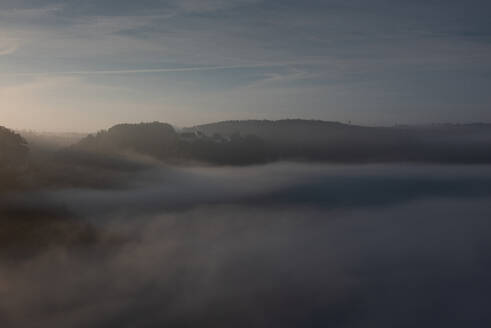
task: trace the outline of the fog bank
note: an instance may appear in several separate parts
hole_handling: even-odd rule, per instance
[[[124,187],[110,190],[83,188],[19,192],[3,198],[0,207],[4,216],[44,226],[48,219],[50,229],[41,230],[50,243],[33,242],[36,250],[17,257],[0,255],[0,315],[4,327],[193,327],[272,327],[327,327],[437,327],[481,326],[491,322],[488,299],[490,265],[491,169],[477,166],[333,166],[281,163],[272,165],[241,168],[188,168],[156,167],[133,174]],[[10,245],[10,252],[29,245],[37,235],[23,233],[24,239]],[[35,219],[29,213],[43,214],[44,220]],[[58,239],[62,235],[72,232],[72,239]]]

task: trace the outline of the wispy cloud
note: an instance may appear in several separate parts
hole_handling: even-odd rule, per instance
[[[89,70],[73,71],[51,72],[40,72],[18,73],[12,73],[0,74],[3,76],[40,76],[63,75],[111,75],[128,74],[151,73],[183,72],[204,71],[229,70],[236,69],[262,68],[284,66],[288,65],[288,63],[270,63],[266,64],[251,64],[239,65],[217,66],[201,66],[193,67],[171,68],[134,69],[118,70]]]
[[[4,40],[0,39],[0,56],[12,54],[13,53],[18,49],[19,45],[18,41],[13,39],[8,39]]]

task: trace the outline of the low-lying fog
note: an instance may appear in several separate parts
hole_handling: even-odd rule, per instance
[[[152,165],[131,174],[124,187],[99,189],[53,188],[11,193],[0,202],[3,215],[28,222],[12,232],[24,236],[4,245],[0,264],[0,321],[2,327],[358,327],[484,327],[491,324],[489,307],[491,256],[491,167],[482,166],[364,165],[340,166],[278,163],[269,165],[231,168],[180,168]],[[34,220],[31,213],[41,213],[43,217],[57,217],[37,233],[26,233],[24,228]]]

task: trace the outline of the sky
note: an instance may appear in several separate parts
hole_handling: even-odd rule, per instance
[[[160,121],[182,126],[232,119],[268,119],[299,118],[328,120],[368,125],[414,124],[444,122],[491,122],[491,37],[490,2],[483,0],[370,0],[307,0],[303,1],[239,0],[0,0],[0,124],[15,129],[91,132],[122,122]]]

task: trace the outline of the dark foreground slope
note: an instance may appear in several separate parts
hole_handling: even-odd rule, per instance
[[[33,196],[29,193],[47,187],[53,188],[61,182],[66,183],[67,171],[61,169],[62,165],[48,161],[42,165],[37,157],[30,154],[28,143],[22,136],[4,127],[0,127],[0,260],[26,258],[53,247],[83,246],[95,241],[97,237],[97,231],[87,223],[79,222],[60,204],[48,204],[41,195]],[[56,176],[57,183],[47,183],[51,176]]]
[[[25,168],[28,151],[27,143],[21,136],[6,128],[0,126],[0,193],[2,189],[10,188],[16,185],[20,176]]]
[[[169,162],[202,162],[214,164],[240,165],[270,162],[280,160],[336,162],[345,163],[400,162],[467,163],[491,163],[491,125],[483,124],[379,127],[367,127],[343,124],[334,122],[298,120],[262,121],[252,120],[250,121],[229,121],[202,125],[177,131],[170,125],[162,123],[121,124],[84,139],[74,148],[92,151],[110,153],[132,152],[146,155]]]

